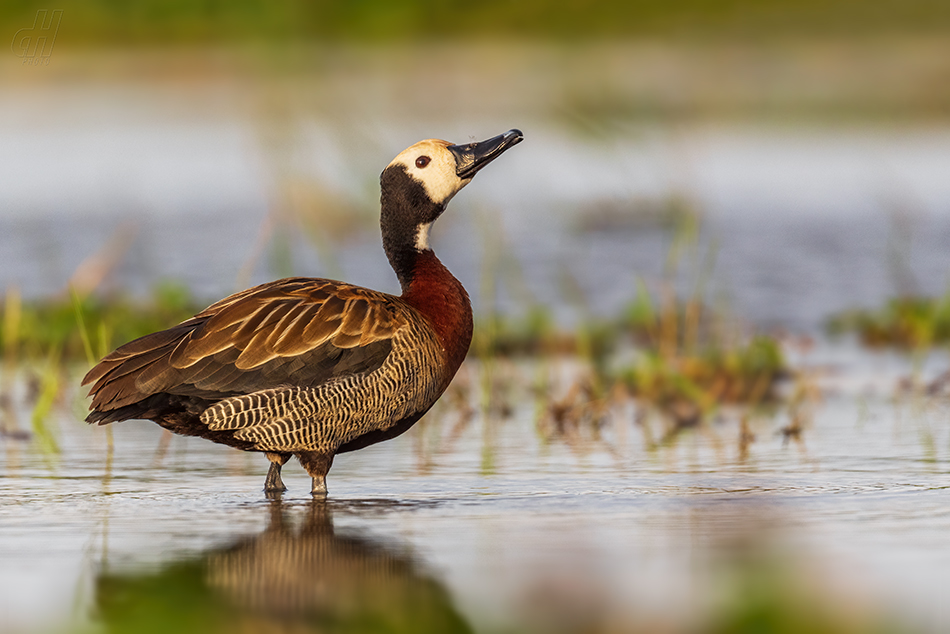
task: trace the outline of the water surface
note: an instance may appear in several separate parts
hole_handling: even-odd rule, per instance
[[[415,622],[404,606],[420,605],[428,631],[650,631],[662,626],[674,631],[736,619],[750,588],[776,587],[775,612],[827,611],[839,619],[938,631],[950,624],[944,589],[950,581],[950,432],[945,401],[930,399],[892,399],[876,396],[911,368],[899,359],[831,347],[805,363],[824,368],[824,397],[809,404],[801,437],[788,439],[780,430],[790,422],[787,410],[749,418],[754,440],[742,445],[737,412],[723,411],[715,420],[672,436],[660,417],[637,418],[634,404],[617,404],[604,426],[551,435],[527,391],[516,387],[513,416],[466,414],[445,402],[404,437],[338,458],[328,479],[331,495],[325,504],[310,501],[307,475],[293,462],[284,469],[288,491],[278,502],[262,496],[266,460],[196,439],[170,438],[149,422],[115,425],[115,451],[109,459],[105,432],[63,411],[54,421],[61,454],[43,453],[37,445],[5,440],[0,458],[0,621],[5,631],[35,631],[90,622],[118,627],[156,619],[136,594],[186,584],[218,623],[296,623],[295,627],[346,630],[381,615],[396,629]],[[459,382],[478,380],[478,365],[469,362]],[[924,370],[933,374],[946,364],[938,357]]]

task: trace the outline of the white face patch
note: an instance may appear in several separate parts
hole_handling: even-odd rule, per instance
[[[402,165],[408,174],[423,185],[430,199],[437,204],[446,204],[463,187],[472,179],[461,179],[456,175],[457,167],[454,155],[446,149],[449,142],[432,139],[417,143],[399,154],[389,165]]]
[[[425,250],[431,250],[429,243],[429,232],[432,224],[431,222],[418,225],[417,230],[415,244],[415,248],[420,251]]]

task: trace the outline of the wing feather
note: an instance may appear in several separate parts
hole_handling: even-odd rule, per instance
[[[329,280],[304,278],[288,278],[243,291],[219,301],[177,326],[129,342],[106,357],[85,376],[83,385],[92,384],[93,412],[111,411],[161,393],[194,396],[214,400],[286,386],[314,387],[337,376],[374,371],[390,355],[394,333],[413,318],[408,307],[392,296]]]
[[[311,306],[301,303],[296,303],[274,327],[270,332],[265,345],[278,356],[290,356],[304,350],[309,349],[309,346],[301,346],[302,342],[291,338],[296,323],[300,317]]]
[[[368,302],[364,299],[360,298],[351,300],[348,304],[341,328],[342,332],[348,335],[355,335],[362,336],[364,329],[364,323],[369,311]]]
[[[352,334],[347,334],[342,327],[332,336],[331,342],[334,346],[345,349],[352,348],[359,346],[362,337],[362,333]]]
[[[266,345],[271,332],[263,328],[255,334],[241,353],[235,363],[236,368],[243,370],[250,370],[279,356]]]
[[[275,350],[282,356],[295,356],[313,348],[312,344],[307,343],[303,336],[305,329],[316,316],[320,307],[320,304],[301,304],[301,309],[295,316],[294,320],[283,328],[279,341],[275,346]]]
[[[311,325],[319,328],[319,325],[330,322],[341,322],[344,314],[346,306],[346,300],[338,296],[332,296],[326,300],[318,311]],[[309,340],[315,340],[308,327],[303,334]]]
[[[238,328],[234,337],[235,342],[243,342],[245,345],[261,328],[266,327],[267,322],[271,315],[271,312],[275,307],[273,302],[259,302],[254,299],[255,309],[247,319],[237,319]]]
[[[171,355],[169,361],[174,367],[181,368],[191,367],[201,360],[217,353],[232,346],[232,341],[240,324],[234,323],[216,332],[208,334],[203,328],[200,333],[195,331],[182,338]]]

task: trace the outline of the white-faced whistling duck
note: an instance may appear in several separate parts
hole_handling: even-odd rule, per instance
[[[264,452],[270,463],[264,491],[284,491],[280,467],[295,455],[312,478],[312,494],[326,495],[325,477],[336,454],[356,450],[402,434],[429,410],[453,379],[468,350],[473,332],[471,305],[466,291],[429,247],[429,229],[451,199],[478,171],[524,138],[519,130],[513,130],[485,141],[456,146],[441,140],[423,140],[400,153],[381,174],[381,229],[384,249],[401,285],[402,295],[396,296],[326,279],[288,278],[257,286],[218,301],[189,320],[123,345],[100,361],[83,379],[83,385],[92,384],[89,423],[105,424],[131,419],[149,419],[178,434],[198,436],[243,450]]]

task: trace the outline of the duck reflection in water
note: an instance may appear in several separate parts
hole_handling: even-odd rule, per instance
[[[406,551],[360,536],[337,534],[332,523],[331,504],[318,499],[307,505],[302,523],[294,520],[294,509],[277,500],[270,501],[270,526],[260,534],[205,553],[194,559],[173,563],[156,572],[141,574],[100,572],[95,582],[97,621],[109,632],[388,632],[392,633],[468,632],[472,630],[456,610],[445,587],[423,571]],[[334,502],[336,509],[346,505]]]

